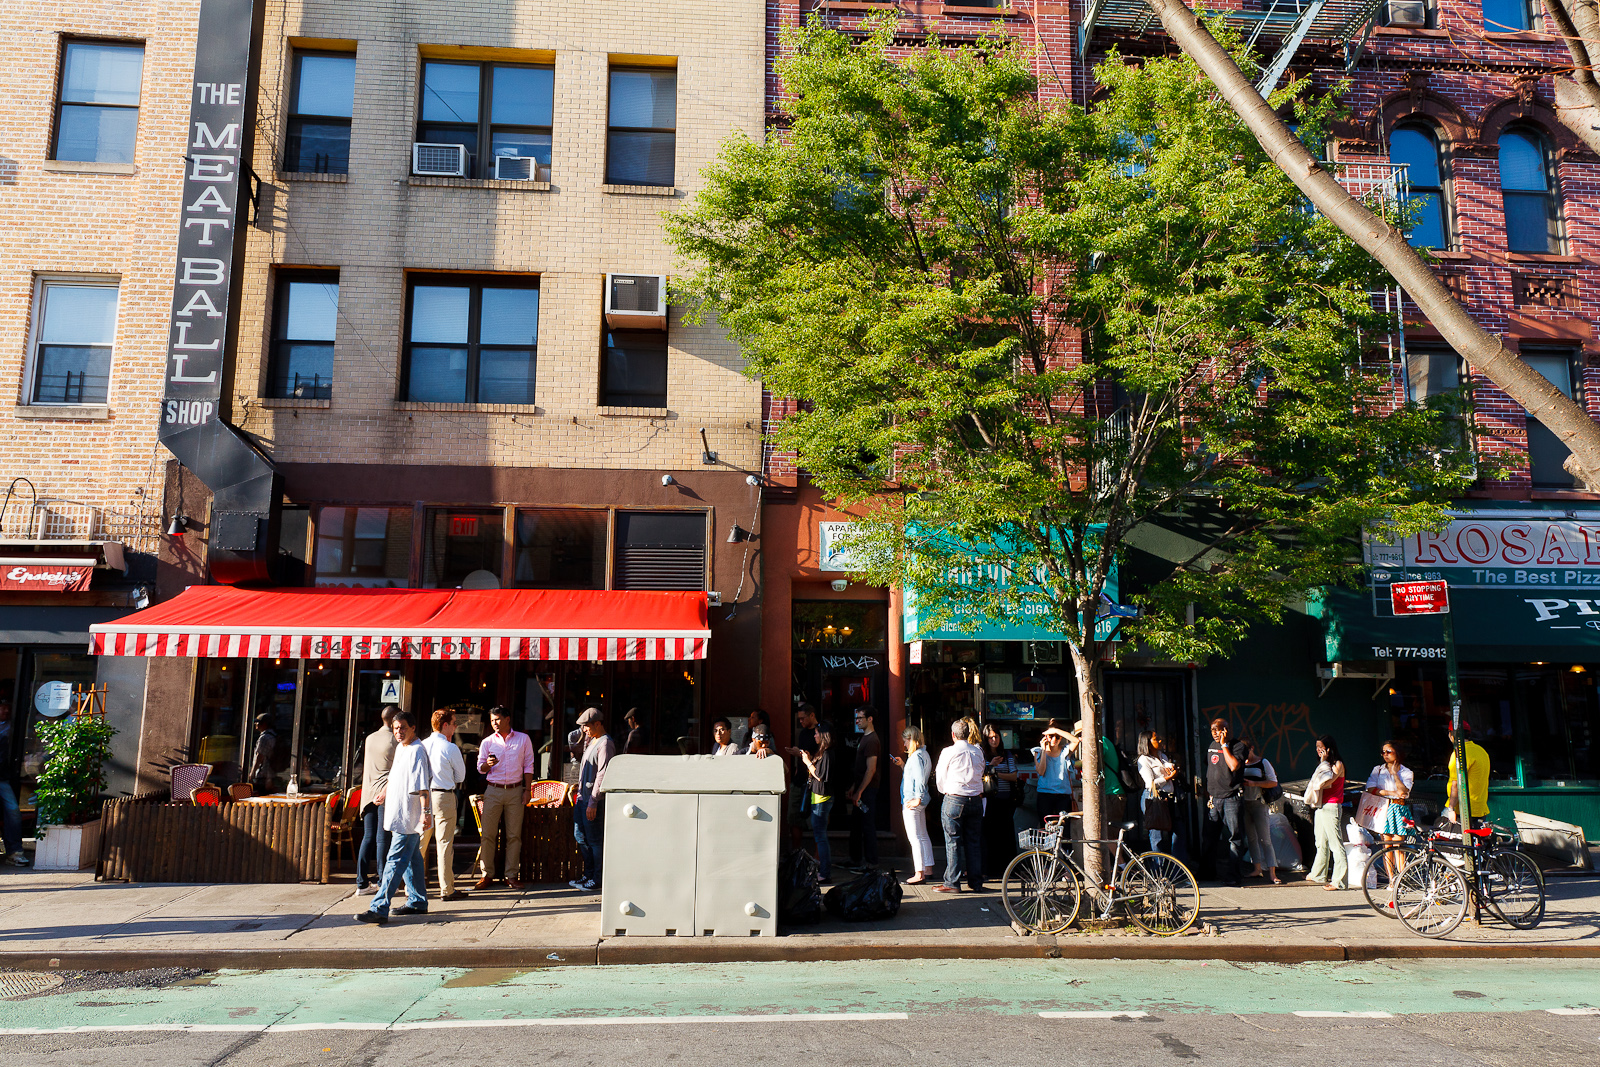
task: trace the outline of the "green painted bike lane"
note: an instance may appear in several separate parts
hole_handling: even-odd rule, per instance
[[[1111,1012],[1257,1014],[1320,1012],[1419,1014],[1593,1009],[1600,1013],[1600,971],[1589,961],[1402,961],[1285,965],[1187,961],[987,961],[931,960],[830,963],[682,964],[514,971],[425,968],[346,971],[222,972],[158,989],[115,989],[53,994],[0,1004],[0,1031],[176,1027],[212,1029],[425,1028],[473,1023],[612,1022],[740,1016],[850,1016],[887,1013],[1036,1015],[1041,1012]]]

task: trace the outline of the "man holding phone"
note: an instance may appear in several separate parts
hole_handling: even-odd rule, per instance
[[[511,711],[498,704],[489,711],[492,732],[480,742],[477,766],[487,779],[482,808],[482,837],[479,859],[481,877],[473,889],[486,891],[493,881],[495,843],[503,819],[506,833],[504,872],[509,887],[519,892],[524,888],[520,868],[521,836],[523,817],[534,775],[534,748],[528,735],[512,728]]]

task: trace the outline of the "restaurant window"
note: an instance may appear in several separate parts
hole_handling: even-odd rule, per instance
[[[1423,125],[1406,125],[1395,129],[1390,136],[1390,161],[1395,164],[1405,164],[1409,193],[1409,209],[1414,213],[1407,239],[1414,247],[1435,249],[1449,247],[1448,237],[1444,170],[1439,143],[1433,131]]]
[[[248,661],[243,659],[199,659],[199,704],[193,762],[211,765],[212,772],[209,780],[225,786],[241,781],[240,746],[247,703]]]
[[[565,509],[519,510],[516,515],[513,587],[551,589],[604,589],[605,582],[608,517],[606,512]]]
[[[535,279],[463,279],[460,275],[416,278],[410,286],[404,397],[414,402],[534,404],[539,295]]]
[[[350,660],[308,660],[294,754],[298,789],[305,792],[326,793],[340,789],[345,755],[345,732]]]
[[[258,660],[251,713],[243,755],[244,764],[241,780],[252,785],[256,794],[281,793],[287,789],[292,761],[295,698],[299,683],[299,662],[293,659]],[[263,743],[263,736],[268,733],[272,735],[269,741]]]
[[[631,330],[607,328],[604,333],[604,359],[602,379],[602,405],[609,406],[653,408],[667,408],[667,377],[668,343],[666,330]]]
[[[1499,167],[1508,250],[1514,253],[1555,253],[1560,251],[1560,213],[1553,162],[1547,141],[1540,133],[1528,128],[1518,128],[1502,134],[1499,139]]]
[[[499,588],[504,550],[504,512],[497,510],[439,508],[428,509],[422,585],[426,588],[460,588],[470,577],[474,580],[467,586],[475,588]],[[477,572],[485,572],[495,581],[493,586],[476,584],[486,578]]]
[[[52,159],[64,161],[133,164],[138,125],[144,45],[101,41],[69,40],[64,43]]]
[[[618,512],[616,517],[614,587],[620,589],[659,590],[705,590],[706,516],[704,512]]]
[[[32,384],[29,394],[31,404],[54,405],[103,404],[107,403],[119,303],[119,286],[101,279],[45,278],[37,283],[35,304]]]
[[[462,145],[466,155],[466,176],[480,178],[511,177],[513,168],[517,179],[550,182],[552,143],[554,67],[544,66],[435,62],[423,63],[421,118],[415,139],[421,143]],[[528,164],[515,166],[495,163],[502,158],[530,160]]]
[[[333,364],[339,293],[338,272],[283,273],[279,275],[275,304],[269,396],[276,398],[313,399],[331,399]]]
[[[1527,419],[1528,455],[1531,481],[1535,488],[1571,488],[1576,484],[1574,478],[1563,466],[1570,452],[1553,431],[1530,415]],[[1574,354],[1565,351],[1539,352],[1525,349],[1520,353],[1523,361],[1547,379],[1569,399],[1575,399]]]
[[[1482,25],[1486,32],[1499,33],[1525,31],[1531,28],[1532,22],[1529,0],[1482,0]]]
[[[352,54],[297,53],[294,58],[289,121],[283,170],[290,172],[347,174],[348,170],[356,59]]]
[[[320,586],[403,588],[408,586],[412,551],[412,508],[322,507],[316,516],[315,585]]]
[[[675,181],[677,71],[670,69],[614,69],[610,73],[610,89],[606,176],[606,184],[672,187]]]

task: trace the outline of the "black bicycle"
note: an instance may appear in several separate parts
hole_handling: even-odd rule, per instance
[[[1515,929],[1534,929],[1543,919],[1546,903],[1545,885],[1539,865],[1519,850],[1517,834],[1492,825],[1468,830],[1465,835],[1438,830],[1423,836],[1409,819],[1405,841],[1388,843],[1374,853],[1363,886],[1369,904],[1380,913],[1398,919],[1411,931],[1431,939],[1446,936],[1460,926],[1469,906],[1488,911]],[[1467,856],[1471,853],[1473,877],[1467,876]]]

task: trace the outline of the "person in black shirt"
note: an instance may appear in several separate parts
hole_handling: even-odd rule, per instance
[[[1212,743],[1207,752],[1206,776],[1209,816],[1217,835],[1226,834],[1228,853],[1226,884],[1235,887],[1242,886],[1244,866],[1248,843],[1244,827],[1244,772],[1248,747],[1247,742],[1234,738],[1227,720],[1218,717],[1211,722]]]
[[[791,826],[794,830],[796,847],[800,847],[805,830],[810,825],[811,793],[805,768],[799,757],[801,753],[815,754],[817,750],[815,730],[818,721],[816,709],[808,703],[801,703],[796,710],[797,728],[794,734],[796,745],[785,748],[783,754],[793,759],[790,781],[795,783],[799,796],[798,808],[791,802],[789,809]]]
[[[847,795],[852,807],[852,860],[858,846],[865,865],[876,866],[879,860],[877,844],[875,812],[881,763],[881,738],[876,733],[871,709],[862,707],[855,710],[855,720],[862,731],[862,737],[857,743],[852,780],[853,784]]]

